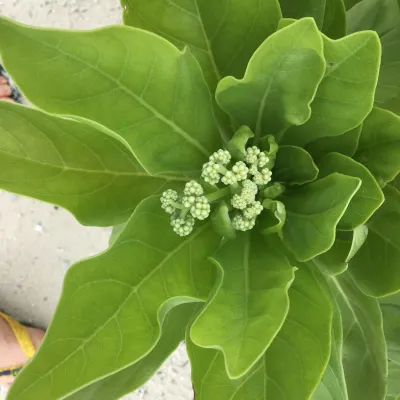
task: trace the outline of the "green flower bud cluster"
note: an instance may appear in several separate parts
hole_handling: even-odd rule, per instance
[[[246,151],[245,160],[247,164],[254,165],[257,167],[261,167],[261,168],[267,165],[267,164],[270,160],[268,156],[257,147],[253,146],[245,150]]]
[[[221,149],[211,155],[208,162],[203,166],[202,175],[202,179],[206,182],[212,184],[217,184],[221,179],[220,175],[225,173],[227,171],[225,167],[231,160],[231,156],[229,152]]]
[[[255,184],[260,186],[268,184],[272,178],[272,172],[266,166],[270,160],[268,156],[257,147],[255,146],[247,148],[244,161],[237,161],[229,171],[226,167],[231,162],[231,156],[229,152],[221,149],[211,155],[208,162],[203,167],[201,176],[204,181],[214,185],[221,182],[226,185],[235,185],[239,182],[246,180],[251,175]]]
[[[228,187],[218,188],[215,192],[205,195],[202,185],[195,181],[191,181],[186,184],[181,198],[176,191],[168,190],[161,195],[161,205],[164,210],[171,215],[171,224],[175,232],[181,236],[187,236],[192,232],[196,219],[203,220],[209,216],[211,209],[210,202],[216,202],[225,197],[230,197],[231,217],[232,225],[235,230],[244,231],[250,230],[255,226],[257,218],[262,212],[264,208],[261,202],[266,192],[266,186],[271,182],[272,174],[270,168],[274,165],[277,148],[268,154],[257,147],[253,146],[246,149],[242,161],[232,162],[232,156],[227,150],[221,149],[212,154],[209,158],[208,162],[203,165],[201,177],[206,182],[214,186],[220,183]],[[271,147],[275,143],[272,137],[269,143]]]
[[[254,202],[244,209],[242,213],[237,213],[233,218],[232,222],[234,229],[241,231],[246,231],[251,229],[255,226],[257,217],[260,215],[263,210],[262,204],[258,201],[254,201]]]
[[[176,233],[181,236],[187,236],[192,232],[195,224],[195,219],[204,220],[210,215],[211,208],[208,199],[203,195],[204,191],[201,185],[195,181],[191,181],[186,184],[183,192],[184,196],[180,198],[177,192],[170,189],[164,192],[161,197],[161,207],[169,214],[171,214],[171,225]]]
[[[171,226],[173,227],[173,231],[182,237],[187,236],[193,231],[195,220],[192,216],[188,215],[187,215],[183,218],[178,217],[176,218],[172,218],[171,221]]]
[[[243,182],[242,186],[242,190],[240,194],[235,194],[232,199],[231,203],[233,207],[240,210],[244,210],[248,206],[252,204],[255,200],[256,196],[258,192],[258,188],[256,184],[248,179]]]
[[[176,203],[179,199],[178,193],[173,190],[169,189],[163,193],[161,197],[161,207],[169,214],[173,214],[177,208],[174,207],[175,201]]]
[[[249,172],[253,177],[253,181],[258,185],[266,185],[271,181],[272,177],[272,172],[265,166],[269,163],[270,159],[265,153],[255,146],[246,149],[245,160],[250,166],[249,168]]]

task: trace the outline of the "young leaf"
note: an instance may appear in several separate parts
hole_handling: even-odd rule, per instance
[[[311,182],[317,178],[319,171],[310,154],[305,150],[299,147],[293,146],[280,146],[273,171],[274,181],[289,184],[303,184]]]
[[[160,340],[151,352],[137,363],[103,379],[97,381],[71,395],[65,398],[68,400],[112,400],[121,398],[123,396],[136,390],[146,383],[157,371],[163,363],[185,338],[186,327],[196,313],[196,306],[192,304],[183,304],[174,308],[167,314],[162,329],[162,334]]]
[[[68,271],[64,284],[63,292],[55,315],[40,349],[35,357],[21,373],[18,379],[13,385],[9,395],[10,400],[40,399],[45,400],[64,398],[96,380],[115,373],[139,361],[152,351],[159,341],[164,317],[170,309],[182,303],[205,301],[214,283],[214,268],[207,260],[207,256],[215,251],[219,243],[218,237],[206,223],[185,239],[171,233],[169,216],[160,208],[159,197],[145,200],[137,207],[126,227],[112,247],[98,256],[78,263]]]
[[[220,268],[223,277],[220,285],[214,296],[193,324],[190,334],[194,343],[202,347],[220,349],[224,355],[228,375],[233,379],[240,378],[248,372],[262,356],[280,330],[288,312],[289,307],[288,290],[294,278],[294,269],[285,257],[274,248],[264,241],[263,237],[256,232],[252,235],[246,233],[238,234],[235,240],[228,241],[219,249],[214,257],[215,264]]]
[[[312,112],[311,117],[304,125],[291,127],[285,134],[283,143],[304,146],[313,141],[322,137],[339,136],[360,125],[370,112],[373,106],[375,91],[379,72],[381,48],[379,38],[375,32],[359,32],[339,40],[332,40],[324,36],[324,53],[327,64],[325,75],[319,87],[314,100],[311,105]]]
[[[326,252],[316,257],[312,261],[325,272],[331,275],[337,275],[342,273],[347,270],[349,262],[364,244],[367,238],[368,232],[368,228],[364,225],[360,225],[351,232],[337,232],[335,242],[331,248]]]
[[[400,20],[400,10],[398,0],[363,0],[352,8],[347,14],[348,28],[348,33],[350,34],[358,31],[369,30],[373,30],[377,32],[379,36],[383,36],[395,28],[399,26]]]
[[[344,36],[346,33],[346,15],[343,0],[300,0],[296,1],[290,0],[280,0],[280,3],[284,17],[289,17],[297,19],[304,17],[313,17],[321,31],[330,37],[335,39]]]
[[[32,28],[11,21],[2,17],[0,21],[0,54],[6,67],[29,100],[39,107],[53,113],[75,115],[94,120],[108,127],[126,139],[141,164],[152,174],[167,172],[186,175],[198,172],[203,164],[220,143],[218,131],[213,112],[211,97],[200,68],[194,57],[186,50],[182,52],[162,38],[142,30],[120,26],[113,26],[94,31],[79,32]],[[35,70],[35,79],[31,78]]]
[[[332,152],[336,152],[345,155],[349,157],[353,157],[357,149],[361,133],[362,125],[361,125],[339,136],[323,137],[311,142],[312,143],[307,144],[306,149],[317,163],[326,155]]]
[[[364,122],[361,134],[358,151],[355,155],[355,159],[367,167],[373,174],[378,181],[384,183],[392,181],[400,172],[400,117],[386,110],[375,108]]]
[[[275,233],[280,233],[285,223],[286,219],[286,213],[285,206],[282,202],[266,198],[263,203],[265,210],[259,218],[259,226],[260,230],[263,235],[269,235]]]
[[[189,46],[202,67],[203,71],[212,91],[214,91],[219,80],[225,76],[230,75],[240,77],[244,74],[248,61],[260,44],[270,35],[275,32],[281,16],[278,0],[263,0],[232,1],[228,2],[200,0],[183,0],[178,1],[164,0],[154,0],[150,2],[146,0],[122,0],[124,23],[133,26],[152,31],[172,42],[179,48]]]
[[[341,315],[337,304],[335,300],[331,298],[331,304],[333,308],[333,315],[331,339],[331,351],[328,365],[320,382],[310,400],[349,400],[347,390],[342,360],[343,352],[343,331]]]
[[[352,230],[363,224],[365,224],[377,209],[381,206],[384,201],[384,196],[379,186],[374,177],[367,168],[348,157],[337,153],[330,153],[321,160],[318,164],[320,171],[320,177],[324,177],[332,173],[337,172],[347,175],[360,178],[362,183],[360,188],[352,199],[338,225],[338,230]]]
[[[368,223],[369,234],[365,244],[351,261],[349,271],[354,277],[358,285],[364,293],[377,297],[385,296],[400,290],[400,240],[399,233],[400,207],[400,192],[388,185],[384,190],[385,202],[382,207],[378,210]]]
[[[245,157],[246,150],[247,144],[250,139],[254,137],[254,135],[250,128],[246,126],[241,126],[236,132],[232,138],[227,144],[227,149],[234,159],[237,160],[243,161]]]
[[[399,364],[400,364],[400,292],[393,295],[385,297],[380,300],[381,309],[383,317],[385,336],[387,344],[388,353],[389,359]]]
[[[249,64],[243,79],[228,77],[221,80],[218,86],[216,96],[219,105],[234,119],[240,124],[249,126],[255,134],[257,139],[266,134],[276,134],[290,126],[304,124],[310,117],[311,113],[310,104],[325,71],[325,62],[323,56],[323,45],[321,36],[313,19],[308,18],[297,21],[285,28],[278,31],[265,40],[250,59]],[[292,69],[295,61],[296,68]]]
[[[108,226],[126,221],[141,200],[160,191],[166,184],[179,187],[183,184],[182,178],[175,176],[154,177],[149,175],[139,164],[124,141],[111,131],[100,125],[88,121],[57,117],[37,110],[8,102],[0,101],[0,185],[2,189],[62,206],[71,212],[83,225]]]
[[[215,350],[205,349],[195,346],[189,340],[188,347],[192,365],[192,376],[197,400],[207,400],[211,399],[226,400],[308,400],[325,369],[330,355],[330,335],[332,315],[331,305],[322,290],[318,281],[306,266],[302,266],[293,284],[289,290],[291,308],[284,325],[263,357],[244,377],[234,380],[230,380],[226,372],[221,352]]]
[[[336,173],[312,183],[286,193],[279,199],[285,204],[287,217],[282,233],[283,242],[299,261],[306,261],[329,250],[334,243],[336,227],[343,215],[352,199],[360,187],[361,183],[360,179]]]
[[[334,294],[340,306],[342,318],[344,335],[343,350],[343,361],[349,400],[383,400],[386,392],[387,364],[386,347],[382,324],[382,316],[377,300],[364,295],[357,287],[349,275],[346,273],[331,279]]]

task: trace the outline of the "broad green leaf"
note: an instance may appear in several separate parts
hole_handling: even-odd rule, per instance
[[[349,26],[350,31],[369,29],[377,31],[381,38],[382,54],[380,74],[376,91],[375,103],[380,107],[394,112],[400,114],[400,70],[398,67],[400,60],[400,54],[399,50],[400,42],[400,0],[365,0],[358,3],[353,9],[348,12]]]
[[[400,290],[400,237],[399,232],[400,210],[400,192],[388,185],[384,190],[385,202],[368,223],[369,233],[365,244],[350,262],[349,266],[349,271],[354,277],[361,290],[368,295],[379,297],[394,293]]]
[[[326,8],[324,21],[323,25],[322,30],[327,36],[333,39],[337,39],[342,37],[347,34],[346,25],[346,11],[345,7],[344,0],[326,0]]]
[[[184,184],[179,176],[150,176],[140,165],[131,152],[127,144],[111,131],[96,123],[58,117],[30,108],[2,101],[0,105],[0,185],[2,189],[62,206],[67,209],[84,225],[109,226],[126,221],[141,200],[160,191],[167,185],[172,187]]]
[[[139,388],[143,385],[155,374],[162,364],[184,339],[187,324],[189,323],[195,314],[196,308],[193,304],[183,304],[172,309],[167,315],[162,328],[163,330],[160,340],[151,352],[141,360],[131,366],[105,378],[95,382],[66,398],[69,400],[111,400],[118,399],[125,395]]]
[[[230,380],[226,372],[222,355],[219,351],[197,347],[188,341],[188,348],[192,366],[192,376],[197,400],[207,400],[211,399],[226,400],[308,400],[319,381],[326,367],[330,354],[330,337],[332,314],[331,306],[318,281],[306,266],[302,266],[293,284],[289,290],[291,307],[284,325],[263,357],[245,377],[235,380]]]
[[[335,152],[351,157],[353,157],[357,149],[361,133],[362,125],[361,125],[339,136],[323,137],[309,143],[306,147],[306,149],[311,155],[315,161],[315,162],[319,162],[325,155],[330,153]]]
[[[282,202],[273,200],[268,198],[263,201],[264,212],[260,215],[259,220],[259,226],[260,230],[263,235],[269,235],[273,233],[280,233],[285,223],[286,219],[286,213],[285,206]]]
[[[382,52],[382,56],[379,80],[377,85],[375,102],[377,106],[391,111],[397,114],[400,114],[400,69],[398,68],[400,61],[400,52],[398,51],[400,46],[400,21],[399,21],[396,28],[381,37]]]
[[[347,390],[342,360],[343,352],[343,332],[342,321],[339,308],[335,300],[331,298],[331,304],[333,308],[333,315],[331,339],[331,351],[328,365],[320,382],[310,400],[349,400]]]
[[[246,126],[241,126],[237,131],[232,138],[226,145],[227,149],[235,160],[239,160],[243,161],[245,157],[247,143],[250,139],[254,137],[254,135],[250,128]]]
[[[296,274],[296,278],[289,290],[290,308],[288,315],[282,328],[266,353],[264,358],[266,374],[268,378],[267,385],[267,399],[282,400],[308,400],[318,384],[327,366],[331,350],[332,307],[322,287],[317,271],[313,272],[305,265],[301,265]]]
[[[229,213],[229,208],[225,202],[221,202],[218,207],[216,211],[211,215],[212,224],[214,231],[218,233],[221,236],[228,239],[234,239],[236,236],[236,232],[233,226]]]
[[[313,261],[318,267],[323,269],[323,271],[331,275],[337,275],[342,273],[347,270],[349,261],[353,258],[364,244],[367,238],[368,232],[368,228],[364,225],[360,225],[351,232],[337,232],[336,240],[332,247],[326,252],[314,258]]]
[[[274,181],[281,182],[285,184],[303,184],[314,181],[317,177],[319,171],[310,154],[302,148],[294,146],[280,146],[277,155],[276,161],[273,170],[273,177]]]
[[[298,19],[304,17],[313,17],[321,31],[334,39],[342,37],[346,34],[346,18],[345,7],[342,0],[299,0],[295,1],[291,0],[280,0],[283,16]]]
[[[399,364],[400,364],[400,293],[396,293],[396,294],[382,298],[380,301],[381,309],[383,317],[385,335],[388,351],[388,358]]]
[[[392,181],[400,172],[400,117],[386,110],[375,108],[364,122],[359,144],[359,148],[354,158],[367,167],[373,174],[378,181],[384,183]]]
[[[398,0],[363,0],[356,5],[347,13],[348,27],[348,33],[350,34],[354,32],[366,30],[375,30],[381,37],[400,25],[400,10]]]
[[[221,270],[222,276],[221,284],[213,297],[193,324],[190,334],[194,343],[202,347],[220,349],[224,355],[227,373],[233,379],[241,377],[247,373],[262,356],[280,330],[288,312],[289,307],[288,290],[294,278],[294,269],[283,255],[272,246],[265,242],[262,236],[256,232],[251,235],[247,233],[238,234],[235,240],[228,241],[218,250],[213,259],[216,264]]]
[[[179,48],[189,46],[202,67],[210,88],[214,91],[219,80],[225,76],[232,75],[239,78],[244,74],[248,61],[254,52],[263,41],[276,30],[281,14],[278,0],[248,0],[244,2],[240,0],[224,1],[193,0],[154,0],[150,2],[146,0],[121,0],[124,10],[124,23],[130,25],[152,31],[172,42]]]
[[[346,9],[347,10],[351,9],[353,7],[362,0],[344,0],[345,5]]]
[[[320,171],[320,177],[325,177],[332,173],[337,172],[347,175],[360,178],[362,183],[360,188],[352,199],[338,225],[338,229],[345,230],[352,230],[368,221],[375,211],[381,206],[384,201],[384,195],[374,177],[367,168],[350,158],[338,153],[330,153],[323,158],[318,164]]]
[[[60,302],[40,350],[18,377],[9,394],[9,400],[30,400],[34,399],[51,400],[64,398],[98,379],[115,373],[139,361],[152,351],[159,341],[164,317],[170,309],[182,303],[206,301],[214,282],[214,268],[206,258],[218,248],[219,240],[207,223],[199,227],[185,239],[171,233],[170,217],[161,209],[158,198],[149,198],[140,204],[113,246],[98,256],[78,263],[69,270],[66,277]]]
[[[388,386],[387,394],[388,398],[389,399],[398,400],[400,397],[400,364],[396,363],[392,361],[393,362],[389,362]]]
[[[125,227],[125,224],[121,224],[117,225],[112,228],[111,234],[109,238],[109,246],[113,245],[115,243],[119,236],[121,234]]]
[[[212,399],[225,400],[267,400],[266,393],[265,372],[262,360],[249,372],[243,377],[238,379],[232,380],[228,377],[225,367],[223,354],[216,350],[203,348],[195,345],[190,339],[189,334],[187,334],[186,344],[192,368],[192,379],[196,400],[208,400]]]
[[[343,361],[349,400],[384,400],[386,389],[387,367],[386,345],[383,331],[382,316],[377,300],[363,294],[358,288],[347,272],[335,278],[331,278],[334,293],[341,310],[344,337],[343,346]]]
[[[339,40],[332,40],[324,36],[324,53],[327,64],[325,75],[319,87],[311,106],[312,111],[310,119],[302,125],[291,127],[285,134],[283,143],[304,146],[313,141],[323,137],[339,136],[360,125],[370,112],[372,110],[380,63],[380,55],[381,51],[379,38],[375,32],[368,31],[355,33]]]
[[[237,79],[230,76],[221,80],[217,88],[216,98],[220,106],[239,124],[249,126],[256,136],[256,140],[267,134],[276,134],[292,125],[299,125],[305,123],[310,117],[311,113],[310,104],[325,71],[325,62],[323,56],[323,45],[321,36],[313,19],[307,18],[298,21],[268,37],[252,56],[243,79]],[[296,68],[292,69],[295,62]]]
[[[213,112],[211,96],[197,61],[186,49],[182,52],[162,38],[142,30],[120,26],[113,26],[93,31],[81,32],[34,28],[19,24],[2,17],[0,21],[0,55],[7,70],[30,101],[48,112],[81,116],[98,122],[113,130],[125,139],[144,168],[153,174],[162,173],[196,174],[208,157],[220,145],[219,134]]]
[[[287,217],[282,233],[283,242],[299,261],[306,261],[316,256],[325,252],[331,248],[335,240],[336,227],[343,215],[352,199],[360,187],[361,183],[360,179],[336,173],[312,183],[284,193],[280,200],[285,204]]]

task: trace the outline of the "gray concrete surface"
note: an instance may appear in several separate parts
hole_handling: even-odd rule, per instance
[[[109,229],[89,228],[80,226],[72,216],[65,211],[43,203],[0,191],[0,308],[22,320],[38,326],[47,326],[58,300],[65,271],[72,263],[80,259],[100,252],[106,248],[109,235]],[[75,29],[89,29],[121,22],[121,14],[118,0],[0,0],[0,14],[31,25]],[[189,379],[190,369],[184,347],[182,346],[146,386],[125,398],[132,400],[192,400],[193,396]],[[4,393],[0,393],[0,400],[3,400]]]

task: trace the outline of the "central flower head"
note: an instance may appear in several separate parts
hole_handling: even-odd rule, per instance
[[[210,216],[211,204],[223,200],[228,204],[233,230],[246,231],[252,229],[256,224],[257,217],[263,212],[262,202],[265,189],[272,179],[272,172],[270,168],[273,164],[278,147],[272,147],[274,151],[268,154],[255,145],[244,149],[243,155],[240,160],[236,161],[228,150],[220,149],[210,156],[208,162],[204,164],[202,168],[201,179],[206,183],[214,187],[215,191],[205,195],[203,186],[199,182],[191,181],[186,184],[183,193],[180,197],[176,191],[170,190],[164,192],[161,198],[161,205],[164,210],[171,215],[171,224],[175,232],[181,236],[188,236],[192,231],[195,224],[195,219],[203,220]]]

